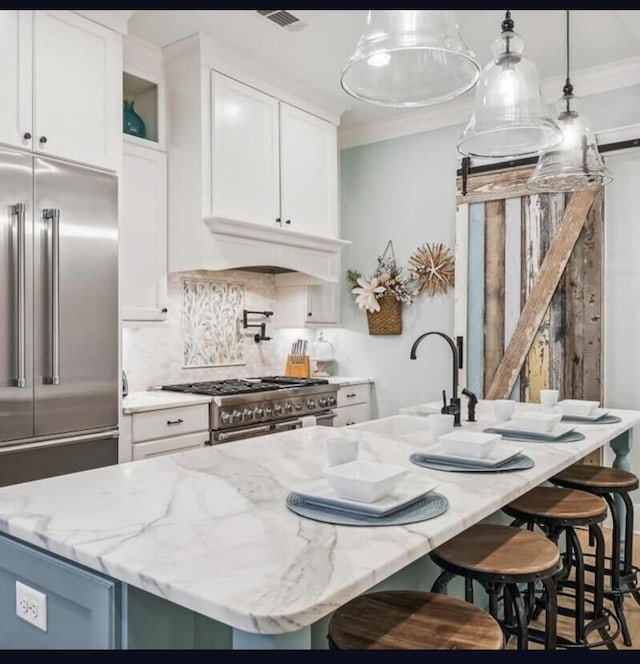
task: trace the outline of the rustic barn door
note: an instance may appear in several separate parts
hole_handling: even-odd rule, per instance
[[[532,194],[524,187],[531,168],[472,176],[468,179],[465,196],[461,192],[462,181],[458,181],[456,247],[455,332],[466,340],[464,370],[460,381],[480,397],[538,402],[540,389],[558,388],[561,398],[602,400],[602,298],[604,201],[602,191],[570,194]]]

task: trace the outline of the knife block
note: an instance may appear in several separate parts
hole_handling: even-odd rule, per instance
[[[294,356],[288,355],[287,357],[284,375],[289,377],[308,378],[311,376],[310,363],[310,359],[308,355],[300,356]]]

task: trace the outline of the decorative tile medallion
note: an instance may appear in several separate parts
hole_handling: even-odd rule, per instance
[[[206,367],[240,365],[246,363],[245,344],[242,326],[242,312],[245,307],[245,285],[237,283],[222,283],[206,280],[182,279],[183,306],[182,311],[183,367]]]

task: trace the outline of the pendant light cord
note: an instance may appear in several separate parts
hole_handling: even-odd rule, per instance
[[[563,89],[563,94],[566,98],[566,109],[568,113],[570,110],[570,98],[573,94],[573,87],[570,80],[570,25],[569,10],[566,10],[566,80]]]

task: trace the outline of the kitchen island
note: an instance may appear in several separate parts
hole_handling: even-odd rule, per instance
[[[356,595],[378,587],[428,587],[436,572],[427,555],[432,549],[481,520],[495,518],[502,506],[603,445],[628,449],[630,429],[640,422],[639,411],[611,410],[622,419],[618,424],[580,426],[586,439],[573,443],[526,443],[525,453],[535,460],[534,468],[517,472],[472,474],[436,472],[414,466],[407,458],[417,447],[379,426],[377,433],[363,430],[360,458],[398,464],[439,483],[437,490],[449,500],[449,510],[434,519],[405,526],[377,527],[334,526],[298,517],[285,506],[286,493],[320,477],[325,463],[324,440],[337,432],[329,427],[307,428],[8,487],[0,489],[0,541],[0,647],[229,648],[326,648],[326,622],[332,611]],[[53,638],[64,639],[56,622],[57,600],[66,590],[59,574],[75,583],[94,582],[105,607],[90,611],[87,626],[78,625],[62,647]],[[44,632],[16,617],[15,580],[30,584],[48,595],[49,632]],[[80,642],[92,630],[102,633],[102,641]],[[110,621],[108,629],[94,621]]]

